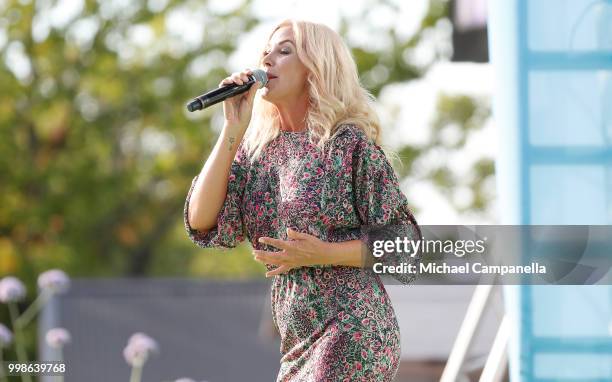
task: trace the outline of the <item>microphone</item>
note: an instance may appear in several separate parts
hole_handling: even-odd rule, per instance
[[[249,80],[241,85],[234,83],[226,85],[203,94],[193,99],[187,106],[187,110],[191,112],[203,109],[225,100],[226,99],[245,92],[249,90],[252,85],[258,80],[261,84],[260,88],[266,85],[268,81],[267,73],[263,70],[259,69],[252,70],[252,75],[248,76]]]

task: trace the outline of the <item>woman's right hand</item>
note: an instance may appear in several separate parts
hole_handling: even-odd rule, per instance
[[[223,106],[225,121],[225,125],[235,128],[241,131],[245,131],[249,124],[251,118],[254,98],[256,93],[261,83],[258,81],[251,86],[251,87],[248,91],[227,99],[223,102]],[[231,73],[232,74],[224,79],[219,85],[219,87],[234,83],[241,85],[249,80],[247,76],[252,74],[252,70],[246,68],[244,71]]]

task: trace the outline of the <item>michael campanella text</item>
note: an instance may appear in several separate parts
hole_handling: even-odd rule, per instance
[[[438,274],[467,274],[471,273],[484,274],[489,274],[496,273],[500,275],[523,273],[527,274],[534,273],[542,274],[546,272],[546,267],[534,261],[529,265],[489,265],[476,262],[470,264],[456,265],[450,265],[444,262],[442,263],[419,263],[417,272],[417,264],[401,263],[397,265],[385,265],[378,263],[373,264],[373,272],[381,274],[423,273]]]

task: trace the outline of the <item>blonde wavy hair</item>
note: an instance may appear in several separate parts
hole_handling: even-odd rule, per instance
[[[321,149],[342,124],[352,124],[362,129],[369,139],[380,145],[381,136],[379,119],[372,105],[374,98],[360,83],[356,64],[350,51],[337,32],[322,24],[287,19],[279,23],[268,37],[268,41],[279,28],[287,26],[292,27],[298,57],[308,70],[307,81],[309,104],[305,123],[310,132],[311,142]],[[280,134],[280,119],[276,106],[262,99],[260,95],[256,95],[253,107],[252,118],[242,143],[252,159],[257,158],[265,146]],[[258,67],[262,67],[263,57],[259,56]]]

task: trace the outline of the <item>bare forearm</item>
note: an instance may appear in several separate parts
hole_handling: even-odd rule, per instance
[[[216,219],[226,197],[228,179],[228,175],[239,145],[244,133],[235,128],[224,126],[222,131],[212,151],[199,175],[193,190],[189,204],[189,223],[192,228],[200,230],[210,230],[216,226]]]

